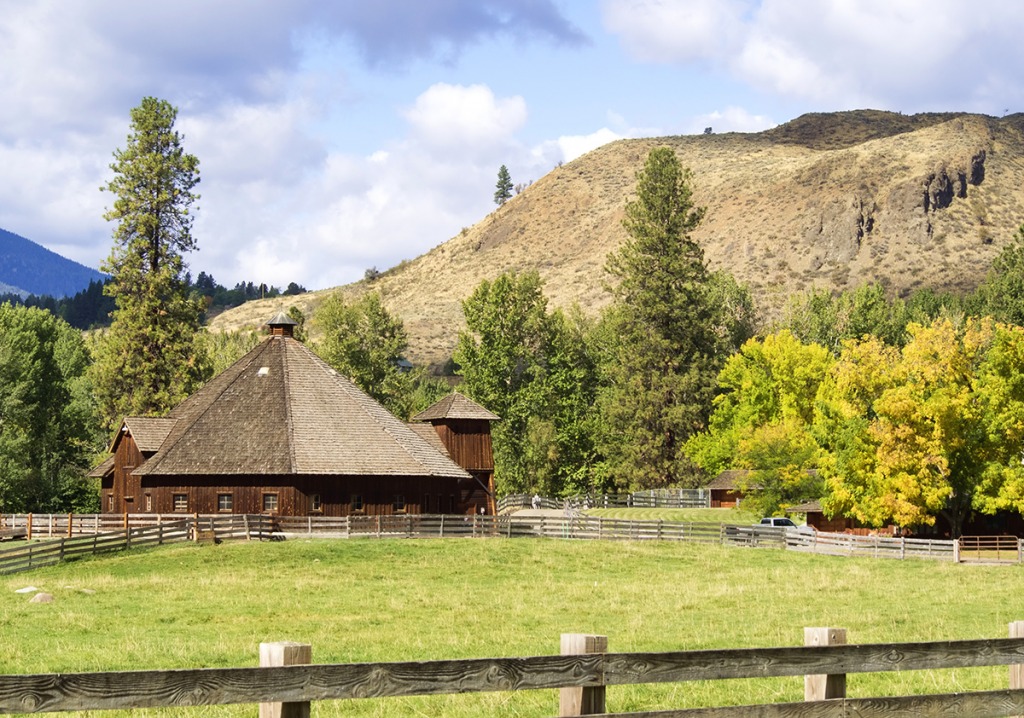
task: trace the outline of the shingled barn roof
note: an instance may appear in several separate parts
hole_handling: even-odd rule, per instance
[[[425,423],[410,423],[406,425],[437,450],[441,452],[446,456],[450,456],[447,448],[442,440],[433,426]]]
[[[132,475],[389,475],[469,478],[469,474],[300,343],[288,336],[271,336],[171,411],[166,420],[175,422],[157,452],[134,471]]]
[[[412,421],[428,421],[442,419],[466,419],[500,421],[500,417],[494,414],[462,394],[457,392],[453,392],[421,412],[412,417]]]

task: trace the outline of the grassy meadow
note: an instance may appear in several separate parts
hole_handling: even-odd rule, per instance
[[[256,665],[260,641],[292,640],[312,643],[314,662],[384,661],[555,654],[562,631],[606,634],[613,652],[794,645],[802,643],[804,625],[847,627],[851,643],[1005,637],[1009,621],[1024,619],[1024,577],[1019,566],[971,566],[928,562],[832,558],[787,552],[652,542],[574,542],[550,540],[312,540],[264,543],[189,544],[123,553],[0,578],[0,674]],[[552,690],[516,693],[313,703],[313,715],[545,716],[557,713],[557,696]],[[803,699],[801,678],[609,688],[609,709],[616,711]],[[854,675],[849,678],[850,696],[1006,688],[1005,667],[892,675]],[[140,713],[217,716],[253,715],[252,705]],[[52,604],[33,604],[15,590],[31,584],[55,596]]]

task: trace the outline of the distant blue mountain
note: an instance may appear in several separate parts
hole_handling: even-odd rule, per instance
[[[100,281],[105,277],[100,272],[63,257],[19,235],[0,228],[0,293],[11,292],[21,294],[49,295],[56,298],[73,295],[89,286],[91,281]]]

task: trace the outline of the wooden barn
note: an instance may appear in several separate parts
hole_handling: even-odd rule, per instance
[[[271,336],[163,417],[126,417],[110,446],[112,456],[92,473],[101,477],[103,511],[122,513],[267,513],[285,515],[384,515],[408,513],[493,513],[493,467],[489,423],[499,418],[460,395],[449,397],[419,415],[425,423],[411,426],[398,419],[293,337],[293,321],[281,313],[270,322]]]

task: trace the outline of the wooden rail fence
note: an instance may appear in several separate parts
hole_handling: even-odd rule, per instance
[[[566,507],[609,508],[711,508],[710,489],[662,489],[636,492],[625,494],[580,495],[559,499],[547,497],[539,497],[540,508],[561,510]],[[499,513],[519,509],[532,507],[534,496],[526,494],[507,495],[498,501],[497,508]]]
[[[805,628],[805,646],[608,654],[606,637],[566,633],[562,639],[562,655],[356,664],[309,664],[312,650],[304,644],[264,644],[261,648],[261,667],[139,671],[66,674],[0,675],[0,713],[32,713],[261,703],[261,715],[306,716],[312,701],[560,688],[559,716],[594,715],[644,717],[826,718],[853,716],[864,718],[954,714],[988,718],[1024,714],[1024,621],[1010,624],[1010,638],[919,643],[846,645],[843,628]],[[805,702],[605,714],[609,686],[785,676],[805,676]],[[1009,689],[908,696],[847,698],[845,674],[994,666],[1010,666]]]
[[[541,538],[579,540],[666,540],[756,548],[770,548],[838,556],[895,559],[913,558],[955,562],[1021,563],[1022,543],[1014,537],[965,537],[958,541],[821,533],[806,533],[770,526],[739,526],[706,522],[616,519],[586,516],[570,509],[557,516],[404,515],[327,517],[321,516],[283,517],[228,515],[174,517],[145,514],[119,515],[0,515],[0,530],[21,531],[27,527],[32,538],[55,539],[27,546],[7,541],[0,548],[0,574],[14,557],[32,553],[32,557],[15,564],[22,570],[58,561],[62,545],[65,557],[89,545],[112,550],[140,545],[149,540],[166,543],[175,536],[173,527],[184,521],[194,534],[219,538],[286,538],[300,535],[351,538]],[[110,538],[93,539],[96,534]]]
[[[247,539],[263,540],[271,537],[272,525],[267,517],[257,516],[232,515],[211,517],[192,517],[111,531],[16,543],[0,550],[0,574],[8,574],[39,568],[82,556],[185,541]]]

